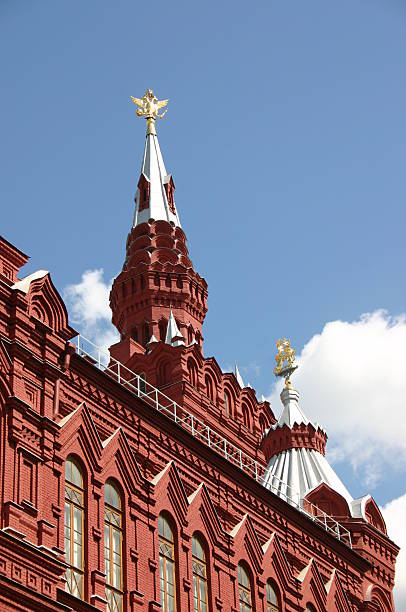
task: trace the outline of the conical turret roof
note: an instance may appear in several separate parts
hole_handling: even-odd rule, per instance
[[[299,395],[295,389],[285,387],[281,394],[283,409],[277,423],[268,430],[265,435],[275,439],[276,445],[282,440],[282,448],[270,457],[262,482],[264,486],[286,500],[299,506],[309,493],[323,482],[344,498],[351,507],[353,499],[350,494],[322,453],[317,449],[322,447],[323,453],[326,436],[320,426],[311,422],[302,411],[298,403]],[[283,436],[279,433],[282,428],[288,435]]]
[[[150,219],[172,222],[177,226],[181,226],[173,197],[174,187],[172,175],[167,173],[160,148],[157,134],[147,132],[140,179],[135,197],[135,210],[133,227],[146,222]]]

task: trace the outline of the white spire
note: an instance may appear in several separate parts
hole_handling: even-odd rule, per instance
[[[172,312],[172,310],[170,307],[170,314],[168,322],[167,330],[166,334],[165,343],[175,347],[185,344],[184,339],[178,328],[177,324]]]
[[[147,133],[141,172],[140,182],[135,197],[135,210],[133,227],[146,222],[151,218],[155,220],[164,220],[169,222],[173,222],[176,226],[181,226],[173,197],[174,183],[171,175],[167,175],[159,144],[157,135],[153,133]],[[166,189],[171,194],[169,203]]]
[[[301,423],[308,424],[309,421],[300,408],[298,403],[299,395],[295,389],[285,387],[282,391],[280,396],[284,407],[279,418],[277,423],[274,428],[286,425],[290,428],[293,428],[294,423],[301,424]]]
[[[245,385],[239,370],[238,367],[237,363],[235,363],[235,371],[234,373],[238,383],[241,388],[241,389],[245,388]]]

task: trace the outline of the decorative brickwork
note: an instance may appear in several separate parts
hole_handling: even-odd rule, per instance
[[[207,309],[207,284],[192,267],[183,230],[172,222],[151,219],[131,228],[123,269],[114,282],[110,298],[114,322],[122,337],[111,349],[111,367],[103,371],[91,357],[78,355],[72,342],[77,334],[69,325],[66,308],[48,273],[43,270],[19,281],[17,274],[28,258],[2,238],[0,244],[0,610],[90,611],[95,610],[162,612],[161,602],[175,600],[175,612],[194,612],[206,598],[209,612],[238,612],[242,596],[255,612],[302,611],[310,604],[317,612],[367,610],[394,611],[392,594],[397,546],[388,538],[380,511],[370,496],[361,499],[360,519],[351,518],[346,500],[323,483],[309,493],[300,512],[226,457],[150,404],[152,395],[162,389],[170,405],[174,402],[263,469],[272,455],[304,446],[324,454],[326,433],[310,424],[271,428],[277,422],[268,401],[258,401],[254,389],[243,387],[234,374],[222,372],[214,357],[204,357],[202,327]],[[352,548],[321,525],[322,510],[338,518],[351,535]],[[197,537],[205,557],[200,566],[201,596],[194,597],[196,558],[192,563],[193,545]],[[137,395],[131,391],[129,370],[143,377],[145,389]],[[182,338],[166,339],[171,310]],[[168,205],[174,210],[172,177],[165,182]],[[151,186],[140,178],[138,207]],[[171,535],[165,540],[158,530],[164,516]]]

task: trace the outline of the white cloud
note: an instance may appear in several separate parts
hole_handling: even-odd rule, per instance
[[[111,287],[111,283],[105,283],[103,276],[103,269],[96,269],[83,272],[81,282],[69,285],[65,288],[63,293],[68,309],[72,324],[79,327],[78,331],[101,348],[106,349],[112,344],[118,341],[119,337],[117,332],[111,323],[111,311],[109,305],[109,295]]]
[[[357,470],[363,481],[369,488],[373,488],[383,477],[388,466],[396,470],[404,470],[406,466],[406,375],[406,316],[391,317],[383,310],[364,315],[356,322],[335,321],[327,323],[320,334],[316,335],[306,344],[298,358],[299,369],[293,376],[293,385],[300,391],[302,408],[312,420],[320,422],[331,436],[327,448],[330,462],[348,461]],[[280,385],[271,394],[271,402],[278,413]]]
[[[395,605],[396,610],[406,610],[406,530],[404,525],[406,513],[406,493],[404,495],[391,501],[381,508],[387,527],[389,537],[401,548],[400,552],[397,558],[396,566],[395,585],[394,591]]]

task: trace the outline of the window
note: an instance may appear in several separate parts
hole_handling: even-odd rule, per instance
[[[309,603],[306,606],[305,612],[316,612],[316,611],[313,605]]]
[[[104,529],[105,547],[105,560],[106,590],[107,608],[108,612],[121,612],[123,608],[123,597],[122,593],[123,589],[122,578],[123,574],[122,559],[122,510],[121,497],[116,487],[112,482],[108,480],[105,485],[105,525]]]
[[[207,397],[213,402],[215,402],[215,399],[214,386],[212,378],[208,375],[206,375],[205,378],[205,382]]]
[[[193,580],[194,612],[207,612],[208,608],[208,595],[207,572],[207,566],[204,548],[199,537],[193,535],[192,542],[192,558]]]
[[[197,367],[193,359],[189,358],[187,364],[188,371],[189,375],[189,381],[192,386],[197,387],[198,379],[198,372]]]
[[[245,426],[249,429],[251,429],[251,425],[250,410],[247,404],[243,403],[242,406],[243,421]]]
[[[141,372],[143,373],[140,373],[138,381],[139,383],[139,392],[145,394],[146,392],[146,376],[145,372]]]
[[[176,600],[175,591],[175,562],[174,539],[173,532],[168,520],[165,515],[160,514],[158,521],[159,545],[160,577],[160,584],[161,604],[163,612],[175,612],[175,604]]]
[[[224,395],[225,414],[229,416],[233,415],[232,414],[232,400],[229,391],[225,390]]]
[[[251,589],[250,580],[247,571],[243,565],[239,564],[238,567],[238,580],[239,596],[240,612],[249,612],[253,610],[252,606]]]
[[[66,591],[77,597],[82,599],[84,595],[84,557],[83,544],[84,522],[84,494],[83,479],[81,471],[77,464],[73,459],[68,457],[65,466],[65,528],[64,532],[65,548],[65,560],[68,566],[65,574],[66,580]]]
[[[276,590],[271,581],[268,581],[266,586],[267,606],[267,612],[279,612],[280,610],[279,599]]]

